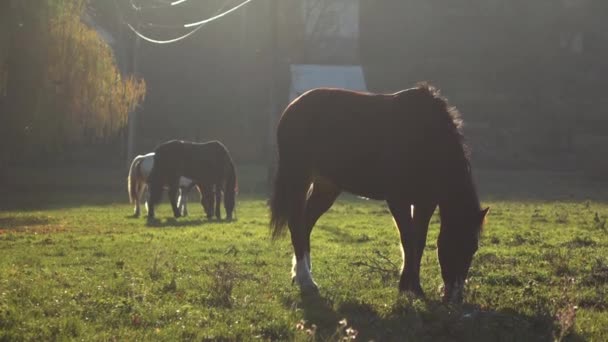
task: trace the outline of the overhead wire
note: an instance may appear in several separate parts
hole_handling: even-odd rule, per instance
[[[178,0],[173,2],[169,5],[174,6],[180,4],[189,0]]]
[[[200,21],[184,25],[185,28],[193,27],[194,26],[203,25],[221,18],[235,11],[249,3],[254,0],[245,0],[240,4],[222,13],[207,19]]]
[[[164,40],[155,39],[145,35],[140,32],[123,18],[121,14],[121,20],[128,26],[130,30],[140,38],[148,42],[156,44],[169,44],[177,42],[187,38],[195,33],[203,27],[203,26],[221,18],[235,11],[254,0],[246,0],[224,12],[215,15],[207,19],[193,23],[183,25],[183,28],[195,27],[194,29],[178,37],[170,39]],[[176,5],[184,2],[188,0],[178,0],[170,4],[172,5]],[[169,25],[159,25],[148,23],[147,26],[170,27]],[[114,0],[114,4],[119,12],[120,13],[116,0]],[[217,13],[222,11],[225,5],[216,12]],[[177,26],[172,28],[182,28],[182,27]]]

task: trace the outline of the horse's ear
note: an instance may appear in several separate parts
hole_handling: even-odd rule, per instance
[[[486,207],[486,208],[481,210],[480,213],[480,222],[483,223],[485,222],[485,219],[490,209],[490,207]]]

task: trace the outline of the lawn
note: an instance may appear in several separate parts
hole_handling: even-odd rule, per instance
[[[265,197],[243,194],[238,199],[236,220],[232,222],[207,221],[193,196],[189,217],[172,220],[166,200],[159,208],[160,225],[148,228],[144,218],[129,218],[133,208],[126,203],[126,194],[114,190],[26,192],[0,198],[0,340],[260,340],[333,341],[357,335],[357,340],[498,340],[513,341],[558,339],[608,341],[608,206],[605,183],[583,184],[539,178],[551,184],[506,186],[495,173],[481,182],[483,204],[492,208],[469,276],[464,306],[446,306],[440,302],[439,288],[442,284],[436,254],[438,216],[433,217],[422,265],[422,285],[428,297],[424,300],[397,294],[398,273],[401,262],[398,235],[385,204],[344,195],[318,223],[312,235],[313,275],[320,287],[320,295],[301,295],[289,278],[292,252],[288,237],[274,242],[269,239],[268,210]]]

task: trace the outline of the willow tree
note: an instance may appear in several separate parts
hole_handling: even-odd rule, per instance
[[[28,153],[55,153],[68,144],[96,141],[113,138],[126,126],[129,112],[142,101],[145,93],[145,82],[131,76],[123,77],[117,67],[111,49],[94,28],[88,26],[82,21],[86,8],[86,0],[55,1],[51,0],[22,0],[5,3],[4,16],[7,20],[0,30],[5,39],[0,39],[1,49],[6,51],[0,58],[0,89],[0,110],[5,112],[0,119],[1,156],[4,161],[19,159]]]

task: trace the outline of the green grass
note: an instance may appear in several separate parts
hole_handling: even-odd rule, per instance
[[[236,222],[205,221],[195,200],[191,200],[190,217],[173,220],[166,200],[158,209],[159,227],[147,227],[144,219],[128,218],[132,211],[123,194],[87,194],[75,192],[31,193],[0,201],[4,210],[0,212],[0,340],[299,340],[336,340],[347,336],[347,327],[358,331],[357,340],[516,340],[588,339],[598,341],[608,340],[608,203],[574,199],[557,201],[496,199],[483,204],[493,207],[471,270],[463,307],[446,306],[440,303],[439,288],[442,284],[436,254],[438,217],[433,218],[422,266],[422,285],[427,294],[427,301],[397,295],[398,270],[401,260],[398,235],[384,203],[345,196],[317,223],[312,238],[313,275],[320,287],[320,296],[302,296],[289,278],[292,250],[287,237],[272,243],[269,238],[267,205],[264,198],[240,196]]]

